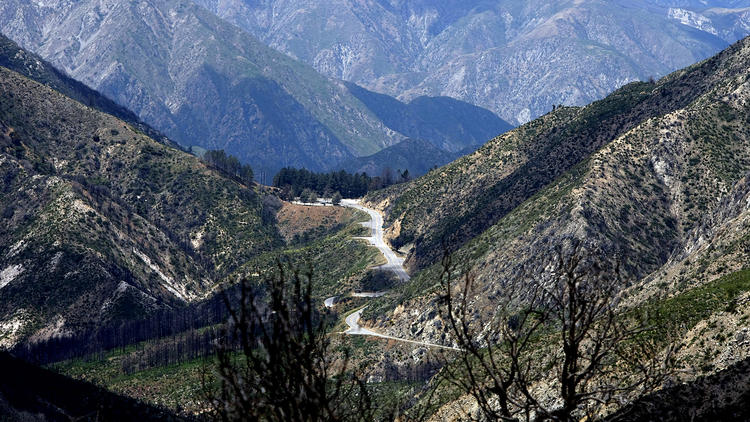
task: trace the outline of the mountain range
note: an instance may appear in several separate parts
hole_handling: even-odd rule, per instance
[[[103,93],[182,145],[225,150],[256,167],[258,176],[289,166],[321,171],[342,168],[345,161],[374,154],[407,138],[426,140],[450,154],[483,142],[512,127],[506,122],[524,123],[560,105],[584,105],[629,82],[654,78],[714,54],[750,31],[750,4],[727,0],[707,6],[701,2],[642,0],[631,2],[593,0],[544,2],[482,1],[432,3],[420,1],[363,3],[341,0],[326,3],[296,0],[278,2],[235,0],[159,0],[145,3],[59,0],[42,3],[13,0],[0,5],[0,30],[76,78]]]
[[[492,110],[510,123],[524,123],[551,110],[553,105],[584,105],[629,82],[660,76],[712,55],[750,32],[750,2],[739,0],[702,1],[640,0],[466,1],[384,0],[367,2],[347,0],[322,2],[311,0],[193,0],[205,8],[245,29],[267,44],[313,66],[321,73],[356,83],[370,89],[408,100],[420,95],[449,96]]]
[[[390,170],[394,176],[398,176],[395,171],[403,172],[407,169],[410,177],[420,176],[432,169],[446,164],[459,157],[461,153],[450,153],[436,147],[430,143],[419,139],[407,139],[399,143],[384,149],[374,155],[350,159],[341,164],[342,168],[351,173],[365,173],[372,175],[379,176]]]
[[[385,391],[440,390],[436,418],[452,415],[471,400],[423,373],[418,386],[400,390],[385,376],[432,366],[427,346],[455,346],[437,309],[441,302],[441,259],[447,254],[472,281],[463,292],[473,323],[494,315],[510,281],[554,277],[556,248],[573,238],[605,265],[616,264],[620,297],[610,305],[621,315],[649,315],[659,341],[673,341],[678,374],[664,382],[663,390],[634,402],[634,420],[655,418],[653,411],[679,421],[689,408],[707,418],[743,410],[750,353],[750,128],[750,36],[735,42],[714,56],[698,61],[744,34],[747,14],[740,0],[719,1],[711,9],[698,0],[508,2],[342,1],[323,3],[228,0],[222,2],[81,0],[11,1],[0,4],[0,28],[36,54],[0,36],[0,346],[59,363],[55,368],[83,378],[105,377],[131,396],[147,398],[187,414],[206,408],[200,399],[182,400],[205,376],[196,363],[215,347],[214,325],[227,315],[206,322],[201,314],[226,305],[217,291],[243,275],[255,283],[285,264],[314,268],[313,300],[334,315],[363,316],[357,323],[391,339],[333,336],[333,348],[369,373],[368,386]],[[363,205],[382,211],[388,243],[403,253],[411,276],[390,280],[376,275],[381,254],[361,241],[363,214],[345,207],[309,206],[280,201],[278,189],[239,179],[185,151],[192,145],[227,149],[263,172],[290,165],[376,174],[407,168],[419,177],[368,194]],[[493,112],[454,98],[450,92],[423,92],[425,81],[438,74],[414,66],[406,51],[423,58],[432,42],[429,57],[442,56],[431,69],[449,67],[456,84],[471,92],[455,65],[472,62],[488,97],[509,108],[522,104],[497,89],[508,68],[480,68],[483,63],[513,67],[538,89],[511,91],[540,107],[514,116],[522,125],[513,129]],[[90,397],[100,397],[109,407],[147,416],[173,417],[164,411],[35,369],[25,370],[72,391],[60,406],[47,390],[9,380],[0,383],[0,411],[17,416],[38,408],[49,414],[90,412]],[[322,76],[325,66],[310,54],[346,35],[356,34],[364,44],[345,50],[352,73]],[[659,74],[681,65],[683,59],[697,62],[659,78],[627,76],[652,68]],[[348,295],[367,286],[387,286],[388,293]],[[369,48],[374,33],[394,43],[380,50]],[[257,30],[272,27],[288,42],[278,43]],[[14,358],[0,352],[0,367],[19,369]],[[398,97],[375,91],[397,80]],[[88,355],[75,349],[96,339],[98,348]],[[583,107],[569,104],[600,96],[615,85],[620,87]],[[284,38],[303,29],[306,37]],[[355,76],[368,70],[367,83]]]
[[[416,134],[435,138],[427,140],[444,149],[459,150],[469,144],[481,144],[510,125],[485,110],[465,105],[459,126],[477,128],[472,132],[447,127],[445,122],[432,123],[427,115],[413,122],[407,134],[381,120],[372,108],[378,108],[377,100],[392,103],[393,99],[379,97],[367,106],[341,81],[322,76],[311,67],[265,46],[251,35],[186,0],[156,0],[147,2],[86,0],[78,1],[62,0],[42,3],[13,0],[0,4],[0,32],[54,64],[68,75],[90,86],[133,112],[142,120],[186,147],[195,145],[208,149],[222,149],[255,167],[257,174],[272,173],[284,166],[303,167],[318,171],[330,169],[350,158],[369,155]],[[436,98],[437,105],[424,107],[433,99],[423,98],[418,100],[424,109],[409,107],[412,113],[427,113],[445,101]]]

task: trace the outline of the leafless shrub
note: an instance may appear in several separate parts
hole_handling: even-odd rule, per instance
[[[204,394],[211,408],[212,417],[225,421],[371,421],[374,411],[366,385],[350,371],[348,352],[335,353],[330,346],[331,315],[324,310],[318,310],[312,297],[312,270],[302,273],[298,270],[287,271],[283,263],[278,263],[276,273],[267,279],[264,286],[255,286],[245,279],[240,284],[237,304],[227,295],[224,300],[231,313],[230,322],[217,348],[216,369],[218,384],[204,379]]]
[[[651,333],[648,316],[631,311],[620,311],[617,305],[622,283],[617,262],[607,263],[602,256],[587,252],[581,241],[571,240],[551,253],[545,274],[524,274],[513,281],[503,283],[503,294],[490,321],[483,322],[473,303],[475,278],[469,271],[457,271],[450,255],[443,257],[441,279],[444,294],[440,310],[456,343],[463,351],[455,362],[444,369],[445,378],[475,399],[482,419],[508,421],[571,421],[595,419],[641,395],[659,388],[670,371],[673,353],[671,346],[664,349]]]

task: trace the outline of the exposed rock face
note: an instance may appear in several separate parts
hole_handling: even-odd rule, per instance
[[[685,6],[670,7],[668,11],[668,17],[683,24],[717,36],[727,41],[744,37],[750,32],[750,8],[746,2],[739,1],[733,3],[730,8],[722,7],[718,6],[705,9],[701,6],[689,8],[684,8]]]
[[[433,2],[421,0],[397,1],[393,0],[373,1],[337,0],[322,2],[310,0],[255,1],[245,0],[193,0],[211,11],[247,30],[271,46],[309,63],[322,73],[354,82],[374,90],[408,99],[421,95],[446,95],[488,108],[509,122],[524,123],[550,110],[554,104],[584,105],[631,81],[657,77],[707,57],[749,33],[747,2],[730,0],[711,2],[711,9],[702,2],[646,0],[624,2],[592,0],[576,1],[486,1],[482,0]]]

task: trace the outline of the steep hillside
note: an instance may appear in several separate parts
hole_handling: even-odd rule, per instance
[[[705,283],[719,276],[743,269],[750,258],[750,176],[746,176],[733,187],[710,212],[703,213],[695,226],[684,237],[684,241],[672,253],[665,265],[630,289],[632,296],[630,300],[636,303],[645,301],[655,297],[671,296],[679,292]]]
[[[726,369],[750,357],[750,351],[746,346],[750,334],[748,306],[750,299],[747,263],[750,259],[750,175],[746,175],[711,211],[705,214],[674,251],[665,264],[627,290],[626,306],[635,306],[665,299],[675,301],[686,291],[690,292],[713,290],[712,299],[684,303],[679,307],[683,313],[692,308],[703,306],[713,300],[719,311],[712,314],[693,326],[681,337],[682,350],[681,357],[703,372]],[[742,282],[736,281],[743,273],[746,279]],[[720,289],[714,287],[723,283],[727,285]],[[722,295],[721,289],[727,292]]]
[[[340,81],[321,76],[311,67],[267,47],[252,36],[187,0],[159,0],[148,2],[132,2],[88,0],[84,1],[57,0],[43,3],[14,0],[0,3],[0,30],[23,46],[37,53],[73,77],[94,88],[136,113],[139,117],[182,145],[224,150],[251,164],[259,175],[265,172],[271,175],[283,166],[303,167],[318,171],[331,169],[334,164],[356,156],[370,155],[407,137],[383,122]],[[438,141],[444,142],[448,133],[442,128],[426,130],[444,134]],[[464,140],[451,133],[451,141],[463,146]]]
[[[432,168],[446,164],[458,157],[459,153],[449,153],[435,146],[429,142],[417,139],[408,139],[370,156],[351,159],[342,163],[339,167],[351,173],[366,173],[373,176],[379,176],[389,169],[395,173],[396,170],[408,170],[410,176],[415,177],[425,174]]]
[[[152,140],[127,123],[71,100],[56,91],[0,66],[0,199],[2,218],[0,234],[0,343],[6,346],[32,335],[46,337],[110,320],[136,317],[155,309],[178,305],[204,296],[214,288],[214,281],[254,256],[283,243],[275,227],[263,221],[263,203],[252,187],[241,186],[212,172],[191,155]]]
[[[521,137],[542,126],[542,134],[565,130],[596,110],[622,96],[626,89],[643,89],[641,100],[633,107],[618,108],[617,118],[629,122],[626,129],[583,139],[602,141],[601,148],[581,160],[475,235],[458,250],[456,258],[475,273],[476,306],[491,306],[493,297],[502,293],[502,280],[524,273],[544,274],[552,249],[568,236],[583,238],[589,248],[604,251],[608,257],[620,257],[624,288],[663,268],[673,254],[690,245],[691,235],[709,213],[718,212],[716,219],[739,229],[744,220],[723,208],[721,197],[727,196],[737,185],[750,169],[750,137],[746,129],[750,118],[750,39],[746,39],[714,58],[674,74],[653,85],[633,85],[607,99],[580,110],[564,109],[539,119],[488,144],[476,153],[416,180],[400,197],[391,198],[393,226],[403,234],[421,219],[437,233],[466,233],[473,227],[472,222],[488,214],[466,214],[458,205],[477,200],[487,209],[498,200],[506,207],[520,190],[508,190],[502,178],[486,171],[493,167],[512,175],[524,149],[507,147],[541,142],[545,137]],[[402,288],[403,296],[384,301],[381,309],[396,309],[381,321],[398,333],[440,340],[441,330],[432,308],[431,289],[435,289],[435,267],[430,267],[415,276],[413,284]],[[698,260],[697,271],[709,280],[743,266],[731,258],[741,258],[742,244],[730,241],[743,239],[745,234],[738,232],[721,244],[703,240],[708,250],[720,251],[728,260],[715,263],[721,270],[706,271],[715,257]],[[472,183],[484,186],[483,182],[496,176],[504,188],[484,187],[483,195],[474,194]],[[649,109],[664,111],[644,119],[632,120],[634,111],[647,104]],[[564,139],[555,144],[562,151],[574,151]],[[606,119],[588,121],[599,128],[609,125]],[[427,242],[416,241],[416,257]],[[434,236],[429,244],[435,246],[441,237]],[[553,168],[560,163],[547,162],[544,166]],[[408,209],[405,218],[395,211]],[[536,173],[523,173],[534,181]],[[688,281],[695,273],[682,273]],[[422,297],[404,302],[405,297]],[[684,282],[679,291],[689,286]],[[555,120],[564,122],[556,127]]]
[[[423,95],[448,96],[487,108],[514,124],[524,123],[551,110],[553,104],[584,105],[631,81],[657,77],[705,58],[750,33],[750,18],[747,1],[663,1],[659,0],[611,1],[596,0],[568,1],[473,0],[465,1],[388,0],[368,2],[337,0],[322,2],[310,0],[193,0],[219,16],[245,29],[269,45],[313,66],[320,72],[407,100]]]
[[[0,65],[23,75],[31,79],[48,86],[65,95],[83,104],[114,116],[136,127],[152,138],[176,147],[177,145],[154,129],[140,121],[135,114],[85,85],[69,77],[47,62],[43,60],[38,56],[20,48],[15,42],[0,34]]]
[[[559,109],[489,142],[478,151],[411,183],[408,187],[399,187],[397,195],[389,195],[387,191],[373,196],[369,200],[386,210],[393,244],[398,247],[413,244],[414,248],[409,260],[413,268],[424,268],[440,256],[443,242],[454,249],[483,232],[551,183],[562,176],[600,148],[654,118],[678,111],[705,97],[717,103],[717,91],[733,77],[744,75],[747,69],[743,51],[748,41],[742,41],[712,59],[673,74],[655,83],[635,83],[627,85],[606,98],[583,108],[565,108]],[[714,134],[717,129],[701,127],[690,130]],[[691,222],[698,218],[696,207],[690,214]]]
[[[699,421],[742,414],[742,404],[747,394],[747,381],[743,373],[750,351],[747,346],[750,333],[750,270],[747,266],[750,234],[750,189],[748,183],[750,167],[750,39],[745,39],[716,57],[676,73],[651,86],[642,104],[675,106],[673,110],[641,120],[621,132],[612,134],[612,138],[460,247],[452,259],[473,276],[467,293],[470,319],[486,321],[497,312],[510,280],[547,280],[555,269],[555,248],[576,237],[606,265],[617,260],[625,300],[614,299],[612,303],[650,317],[650,323],[661,348],[674,341],[676,371],[663,386],[668,389],[642,401],[634,410],[633,420],[677,420],[694,414]],[[473,199],[463,194],[490,169],[504,167],[503,159],[512,160],[518,148],[501,148],[536,127],[556,127],[555,118],[564,125],[622,95],[623,89],[617,95],[579,110],[564,108],[509,133],[471,155],[415,181],[411,187],[382,195],[384,206],[424,192],[420,218],[438,220],[452,211],[447,205],[429,210],[432,205],[452,202],[455,208]],[[395,289],[390,297],[377,299],[365,312],[366,326],[397,337],[443,344],[451,342],[437,308],[441,295],[438,264],[414,273],[411,281]],[[435,419],[448,415],[472,406],[472,401],[455,393]],[[632,116],[632,109],[620,109],[621,118]],[[601,120],[592,119],[588,124],[601,125]]]
[[[746,360],[716,374],[700,378],[694,382],[670,387],[641,399],[610,417],[604,421],[646,422],[658,420],[664,422],[681,422],[688,418],[692,421],[699,422],[732,421],[744,421],[750,419],[750,411],[747,404],[750,399],[750,380],[748,376],[750,372],[750,360]]]

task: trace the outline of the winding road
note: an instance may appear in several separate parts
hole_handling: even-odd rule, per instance
[[[360,223],[371,230],[371,236],[365,237],[358,238],[366,240],[372,245],[378,248],[388,262],[378,268],[392,272],[403,282],[409,281],[410,277],[403,266],[404,258],[402,258],[385,243],[383,227],[384,222],[381,214],[376,210],[362,206],[358,200],[345,199],[341,201],[341,205],[345,207],[354,208],[366,212],[370,217],[370,222]]]
[[[410,277],[403,266],[404,260],[385,243],[383,236],[383,217],[378,211],[362,206],[358,200],[345,199],[341,201],[341,206],[358,209],[367,213],[370,217],[370,221],[361,224],[371,230],[371,236],[356,238],[366,240],[372,245],[378,248],[386,259],[387,263],[377,267],[385,271],[392,271],[402,283],[408,281]],[[431,347],[459,351],[460,349],[453,347],[400,338],[379,333],[359,325],[361,315],[365,308],[361,308],[346,317],[345,322],[349,328],[343,334],[352,335],[363,335],[409,343],[427,347]],[[352,297],[365,297],[370,298],[381,297],[388,292],[372,292],[352,293]],[[329,308],[334,306],[336,296],[325,299],[324,305]]]
[[[365,207],[361,205],[359,200],[351,199],[343,199],[340,204],[342,206],[357,209],[367,213],[370,217],[369,221],[361,223],[364,227],[370,228],[370,237],[358,237],[354,238],[368,241],[371,245],[376,246],[386,259],[386,263],[377,267],[385,271],[389,271],[395,274],[402,283],[408,281],[410,277],[403,266],[404,258],[402,258],[386,244],[384,240],[383,221],[382,215],[376,210]],[[351,294],[352,297],[376,298],[385,295],[387,291],[379,292],[360,292]],[[328,308],[333,307],[337,296],[326,298],[323,304]],[[307,204],[299,203],[305,205],[317,205],[315,204]]]

